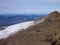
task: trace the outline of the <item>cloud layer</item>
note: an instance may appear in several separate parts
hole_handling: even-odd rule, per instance
[[[60,0],[0,0],[0,14],[7,14],[8,12],[8,14],[12,13],[13,14],[17,13],[18,14],[31,13],[41,13],[39,12],[43,13],[47,13],[53,10],[59,10],[60,12]]]

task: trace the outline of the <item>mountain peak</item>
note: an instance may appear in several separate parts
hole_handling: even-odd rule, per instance
[[[49,14],[47,14],[49,15],[45,17],[48,19],[57,20],[60,20],[60,13],[58,11],[54,11]]]
[[[49,14],[59,14],[59,12],[58,11],[54,11]]]

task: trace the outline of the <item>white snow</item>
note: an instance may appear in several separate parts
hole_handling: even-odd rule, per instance
[[[5,38],[6,38],[10,35],[19,31],[23,29],[25,29],[32,25],[34,25],[34,21],[28,21],[30,22],[25,22],[17,24],[16,24],[9,26],[5,29],[0,31],[0,39]]]

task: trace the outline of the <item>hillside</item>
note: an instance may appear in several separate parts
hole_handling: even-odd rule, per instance
[[[60,38],[58,40],[54,40],[55,39],[58,39],[54,37],[59,37],[60,36],[60,13],[58,11],[55,11],[40,19],[35,20],[35,22],[34,22],[35,25],[30,26],[24,30],[22,29],[21,31],[18,32],[11,35],[8,38],[5,38],[5,39],[0,39],[0,45],[52,45],[52,43],[54,43],[55,42],[55,44],[54,45],[56,44],[57,45],[59,44],[60,45],[60,44],[59,44],[60,42],[58,43],[58,42]],[[56,44],[57,43],[57,44]]]

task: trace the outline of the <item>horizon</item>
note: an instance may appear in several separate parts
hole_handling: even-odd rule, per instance
[[[37,16],[45,16],[49,14],[0,14],[0,16],[23,16],[21,15],[26,16],[30,16],[28,15],[32,16],[30,15]]]
[[[59,11],[60,13],[60,0],[0,0],[0,14],[47,14],[53,11]]]

